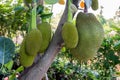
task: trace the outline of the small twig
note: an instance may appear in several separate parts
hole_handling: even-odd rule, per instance
[[[85,8],[84,9],[84,13],[88,13],[88,9],[86,4],[84,2]]]

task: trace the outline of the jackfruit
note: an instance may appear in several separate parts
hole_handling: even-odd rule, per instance
[[[41,31],[43,42],[42,40],[41,46],[39,50],[40,53],[44,52],[47,48],[50,42],[51,38],[51,32],[52,34],[51,29],[51,25],[49,23],[45,22],[42,23],[37,25],[37,28]]]
[[[92,0],[91,8],[94,10],[97,10],[99,5],[98,0]]]
[[[77,46],[78,42],[78,32],[76,26],[73,26],[75,25],[71,22],[65,22],[62,29],[62,37],[64,41],[66,47],[69,48],[75,48]]]
[[[42,43],[42,36],[41,32],[37,29],[33,29],[27,34],[26,38],[26,42],[25,44],[26,52],[29,54],[27,55],[34,56],[38,53]]]
[[[78,59],[80,61],[87,61],[89,59],[93,58],[96,54],[98,50],[101,45],[104,38],[104,31],[102,25],[100,23],[92,13],[88,13],[86,14],[81,12],[79,13],[78,14],[76,20],[76,26],[78,31],[79,39],[78,45],[74,48],[70,50],[74,58]]]
[[[25,67],[28,67],[32,65],[34,61],[35,56],[31,56],[27,55],[26,51],[25,50],[25,40],[26,42],[25,37],[21,45],[20,50],[20,54],[19,52],[20,58],[20,64]],[[27,59],[27,60],[26,61],[26,59]]]

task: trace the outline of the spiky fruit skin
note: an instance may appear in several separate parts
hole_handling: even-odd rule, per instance
[[[81,12],[79,13],[78,14],[76,20],[76,26],[78,30],[79,40],[78,44],[75,48],[70,50],[73,56],[74,57],[80,61],[85,61],[94,57],[96,54],[98,50],[101,45],[104,38],[104,31],[102,26],[96,18],[92,13],[88,13],[86,14]]]
[[[26,52],[29,54],[27,55],[34,56],[39,52],[40,47],[42,43],[42,36],[41,32],[37,29],[33,29],[27,34],[26,39],[26,43],[25,44]]]
[[[65,22],[62,29],[62,37],[64,41],[66,47],[69,48],[75,48],[77,46],[78,42],[78,32],[76,27],[73,23],[69,22]]]
[[[99,5],[97,4],[99,4],[98,1],[99,0],[92,0],[91,8],[94,10],[97,10]]]
[[[42,40],[41,46],[39,50],[40,53],[44,52],[47,48],[50,42],[51,38],[51,32],[52,34],[51,29],[51,25],[49,23],[45,22],[42,23],[37,25],[37,28],[41,31],[43,42]]]
[[[20,54],[19,52],[20,58],[20,64],[25,67],[28,67],[32,65],[34,61],[35,56],[31,56],[27,55],[26,51],[25,50],[25,40],[26,42],[25,37],[21,45],[20,50]]]

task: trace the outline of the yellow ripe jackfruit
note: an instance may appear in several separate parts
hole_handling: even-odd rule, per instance
[[[62,29],[62,37],[64,41],[66,47],[69,48],[75,48],[77,46],[78,42],[78,32],[76,26],[74,26],[74,24],[70,22],[65,22]]]
[[[29,54],[27,55],[34,56],[39,52],[40,47],[42,43],[42,36],[41,32],[37,29],[34,29],[32,30],[28,33],[26,37],[26,42],[25,44],[26,52]]]
[[[25,37],[21,45],[20,50],[20,54],[19,52],[20,56],[20,64],[25,67],[28,67],[32,65],[34,61],[35,56],[30,56],[26,54],[25,47],[25,42],[26,40]]]
[[[99,5],[98,0],[92,0],[91,8],[94,10],[97,10]]]
[[[41,46],[39,50],[40,53],[44,52],[47,48],[50,42],[51,38],[51,25],[49,23],[45,22],[42,23],[37,25],[37,27],[41,32],[43,41],[42,42]]]
[[[85,61],[94,57],[96,54],[98,50],[101,45],[104,38],[104,31],[102,25],[100,23],[92,13],[88,13],[86,14],[81,12],[79,13],[78,14],[76,20],[76,26],[78,31],[79,39],[78,45],[73,49],[70,50],[73,56],[74,57],[79,60],[81,61]]]

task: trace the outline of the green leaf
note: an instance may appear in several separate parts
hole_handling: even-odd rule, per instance
[[[66,48],[64,46],[61,50],[61,52],[65,52],[66,50]]]
[[[15,70],[17,71],[15,72],[20,72],[24,70],[24,68],[25,67],[21,66]]]
[[[14,8],[15,14],[16,15],[20,14],[24,9],[24,7],[20,6],[18,6]]]
[[[37,14],[41,14],[43,11],[44,7],[42,5],[38,5],[40,6],[37,6]]]
[[[15,46],[12,40],[8,38],[2,37],[0,37],[0,62],[1,64],[5,64],[9,62],[11,59],[12,61],[13,55],[14,57]]]
[[[16,76],[15,72],[14,74],[13,74],[9,76],[9,80],[15,80]]]
[[[10,61],[3,66],[7,67],[8,70],[11,70],[14,62],[13,61],[13,60]]]
[[[119,41],[114,44],[114,48],[119,50],[120,48],[120,41]]]
[[[43,0],[48,4],[54,4],[58,2],[60,0]]]
[[[18,6],[14,8],[15,13],[17,11],[25,10],[24,9],[24,7],[20,6]]]
[[[19,67],[18,67],[16,71],[11,75],[9,76],[9,80],[17,80],[16,76],[18,72],[20,72],[24,70],[24,68],[25,67],[21,66]]]
[[[41,16],[42,20],[44,17],[44,19],[49,18],[51,17],[53,13],[50,13],[46,14],[41,14],[40,18]]]

